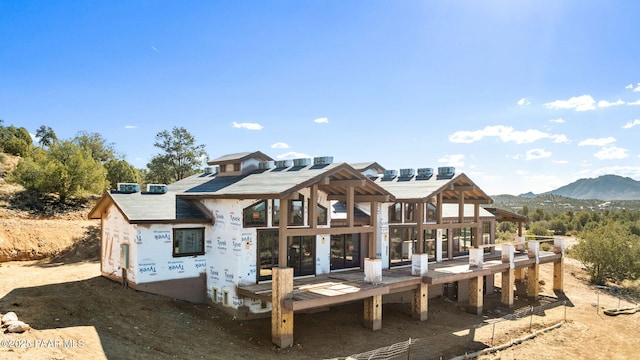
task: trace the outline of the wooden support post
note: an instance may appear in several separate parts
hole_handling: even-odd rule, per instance
[[[483,276],[478,276],[470,279],[469,284],[469,299],[468,312],[472,314],[478,315],[482,315],[483,311]]]
[[[509,244],[503,244],[501,254],[502,252],[501,259],[503,263],[509,264],[509,268],[502,272],[501,277],[501,303],[509,308],[513,307],[514,303],[515,267],[515,250],[513,245]]]
[[[539,288],[538,284],[539,278],[539,264],[533,264],[528,267],[527,276],[527,296],[531,299],[537,299],[539,292]]]
[[[509,308],[512,308],[514,304],[514,286],[515,282],[514,275],[514,269],[507,269],[501,273],[502,280],[501,287],[502,285],[501,294],[501,303]]]
[[[288,254],[287,233],[287,228],[289,217],[289,199],[284,198],[280,199],[279,218],[279,238],[278,249],[279,253],[278,260],[278,267],[283,268],[287,267]]]
[[[516,281],[522,281],[524,278],[524,268],[522,267],[518,268],[515,268],[514,271],[514,277]]]
[[[318,193],[318,185],[314,183],[311,187],[310,194],[308,209],[308,213],[309,219],[308,218],[309,227],[316,230],[318,223],[317,219]]]
[[[428,306],[428,284],[421,283],[413,290],[412,307],[412,317],[421,321],[427,320]]]
[[[563,292],[563,284],[564,262],[564,258],[562,258],[554,262],[553,277],[553,290]]]
[[[293,292],[293,268],[272,268],[272,312],[271,316],[272,330],[272,342],[280,348],[284,348],[293,346],[293,336],[294,314],[293,310],[285,309],[283,305],[285,299],[291,297]]]
[[[382,327],[382,295],[375,295],[365,299],[364,302],[364,326],[373,330],[380,330]]]
[[[421,201],[416,204],[417,209],[416,210],[417,232],[417,236],[416,253],[421,254],[425,253],[424,244],[424,215],[425,203]]]

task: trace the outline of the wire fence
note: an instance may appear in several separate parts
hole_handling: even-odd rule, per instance
[[[388,346],[365,352],[337,358],[331,360],[371,360],[460,359],[475,358],[482,353],[489,353],[500,350],[536,336],[543,332],[557,328],[568,321],[567,308],[574,306],[570,300],[544,296],[539,296],[540,306],[529,306],[517,309],[509,314],[499,318],[489,319],[482,323],[456,331],[425,338],[411,339]],[[593,295],[594,316],[600,316],[626,314],[640,312],[640,301],[637,297],[629,296],[623,289],[612,287],[600,287]]]

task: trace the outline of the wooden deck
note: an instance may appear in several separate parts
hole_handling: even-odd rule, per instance
[[[467,257],[436,263],[428,263],[429,270],[425,276],[412,276],[410,266],[382,270],[382,282],[378,283],[364,282],[364,272],[359,269],[320,275],[313,277],[294,279],[293,294],[291,298],[285,300],[283,306],[287,309],[296,311],[329,306],[367,298],[374,296],[400,292],[414,289],[422,283],[432,285],[448,283],[498,273],[508,269],[508,264],[502,262],[500,251],[486,257],[481,268],[471,268]],[[238,286],[237,290],[239,295],[265,301],[272,302],[272,286],[271,282],[257,284]],[[531,258],[525,253],[518,253],[515,257],[515,267],[520,268],[535,264],[535,259]],[[539,264],[550,263],[560,259],[562,255],[549,252],[540,252]]]

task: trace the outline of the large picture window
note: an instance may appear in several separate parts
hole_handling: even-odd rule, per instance
[[[289,214],[288,225],[304,225],[304,196],[300,195],[298,199],[289,201]],[[273,199],[273,226],[279,225],[280,201],[279,199]]]
[[[243,212],[244,227],[267,226],[267,200],[263,200],[244,209]]]
[[[414,252],[417,239],[417,228],[413,226],[395,226],[390,228],[390,243],[389,254],[390,266],[403,265],[410,263]]]
[[[402,203],[395,203],[390,207],[389,208],[389,222],[392,223],[397,223],[402,222]]]
[[[173,230],[173,257],[204,255],[204,228],[178,228]]]
[[[316,209],[317,213],[317,224],[320,225],[327,225],[328,223],[328,213],[327,208],[323,206],[318,204]]]

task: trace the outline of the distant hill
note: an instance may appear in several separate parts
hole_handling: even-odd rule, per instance
[[[550,192],[552,194],[577,199],[618,200],[640,200],[640,182],[632,179],[628,177],[624,177],[616,175],[604,175],[597,178],[580,179],[570,184],[561,187]]]

